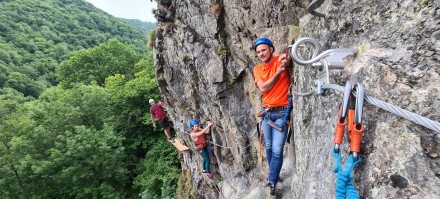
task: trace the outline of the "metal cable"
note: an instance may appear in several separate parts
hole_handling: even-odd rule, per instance
[[[230,147],[217,144],[208,140],[205,141],[214,145],[222,148],[233,149],[233,147]],[[213,126],[222,131],[223,132],[225,131],[219,127],[218,126],[213,124]],[[251,144],[249,141],[249,144],[242,149],[244,149],[248,148]],[[184,133],[190,135],[191,135],[191,133],[183,132]],[[249,137],[251,137],[256,133],[254,133]],[[240,145],[236,142],[235,143],[236,145]]]
[[[297,96],[306,97],[310,96],[315,92],[313,90],[308,92],[303,93],[299,93],[295,91],[293,91],[293,94]]]
[[[373,105],[392,113],[423,126],[432,130],[438,133],[440,133],[440,123],[414,113],[393,105],[377,99],[373,97],[366,95],[365,94],[364,99],[364,100]],[[324,83],[323,86],[324,89],[333,89],[342,92],[344,92],[344,87],[334,84],[328,84]],[[353,92],[353,96],[357,94]]]

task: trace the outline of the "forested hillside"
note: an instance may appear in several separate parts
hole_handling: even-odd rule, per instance
[[[151,51],[146,49],[147,38],[144,33],[80,0],[35,0],[1,0],[0,5],[0,198],[159,198],[174,197],[180,172],[175,149],[165,139],[162,130],[153,128],[149,119],[148,102],[149,97],[159,100],[159,92],[154,74],[154,64]]]
[[[147,33],[155,29],[156,24],[151,22],[144,22],[140,20],[136,19],[124,19],[120,18],[123,20],[134,26],[141,31]]]
[[[124,43],[130,44],[139,53],[144,55],[146,51],[146,35],[128,24],[94,7],[88,2],[76,0],[1,0],[0,5],[0,88],[10,87],[28,96],[37,97],[44,89],[57,84],[54,72],[56,67],[71,51],[90,48],[106,41],[111,38],[115,38]]]

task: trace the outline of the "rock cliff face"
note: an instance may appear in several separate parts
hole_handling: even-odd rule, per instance
[[[260,147],[256,124],[259,119],[256,115],[260,108],[260,92],[254,85],[252,69],[259,62],[251,48],[254,40],[263,35],[273,40],[278,54],[297,37],[312,37],[317,39],[324,50],[334,48],[358,48],[359,52],[343,70],[331,71],[330,82],[344,86],[346,80],[364,83],[367,94],[436,121],[440,121],[440,2],[430,0],[382,0],[370,1],[364,0],[344,1],[338,7],[327,1],[317,10],[326,14],[326,18],[319,18],[306,13],[308,1],[266,1],[232,0],[215,1],[199,0],[158,0],[159,6],[156,15],[159,21],[154,48],[158,83],[176,132],[192,150],[181,153],[183,174],[179,182],[179,192],[183,198],[265,198],[268,194],[265,186],[267,174],[267,162],[260,155]],[[369,104],[365,103],[363,122],[365,127],[360,155],[362,159],[354,171],[354,184],[362,198],[440,198],[440,137],[438,133]],[[335,198],[335,175],[332,170],[334,163],[331,153],[338,106],[343,94],[329,89],[324,96],[294,97],[293,122],[294,133],[286,147],[281,182],[277,185],[279,198]],[[190,130],[188,123],[194,117],[204,122],[209,118],[215,124],[211,131],[211,164],[217,180],[211,181],[201,173],[199,156],[188,134]],[[296,65],[293,74],[295,80],[294,89],[298,91],[311,90],[317,71],[312,67]],[[346,137],[342,149],[345,158],[349,150]]]

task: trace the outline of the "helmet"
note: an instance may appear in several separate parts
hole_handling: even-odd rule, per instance
[[[275,49],[271,40],[263,37],[260,38],[255,41],[254,47],[253,45],[254,51],[256,51],[257,46],[261,44],[266,44],[272,47],[274,50],[275,52]]]
[[[199,124],[198,120],[192,120],[189,124],[191,128],[195,125],[198,125]]]
[[[149,99],[149,103],[151,103],[155,101],[153,99]]]

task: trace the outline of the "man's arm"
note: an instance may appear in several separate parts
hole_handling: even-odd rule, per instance
[[[154,128],[157,128],[155,122],[154,123],[154,118],[152,113],[150,113],[151,120]]]
[[[282,61],[282,65],[277,69],[277,71],[274,76],[273,76],[265,82],[262,80],[257,81],[257,83],[256,83],[261,92],[264,93],[268,92],[273,86],[283,72],[286,71],[286,67],[288,67],[289,66],[291,61],[290,58],[288,61],[286,58],[286,54],[282,54],[279,58],[278,62]]]

